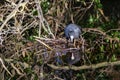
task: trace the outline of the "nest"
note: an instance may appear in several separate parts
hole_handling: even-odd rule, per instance
[[[75,46],[74,43],[68,43],[66,39],[60,39],[62,38],[56,39],[50,39],[36,38],[36,39],[39,43],[43,45],[43,47],[45,50],[46,51],[42,52],[45,60],[47,62],[56,63],[54,64],[58,63],[67,64],[65,63],[70,64],[74,64],[78,62],[81,58],[82,53],[83,55],[83,50],[84,44],[83,46],[84,42],[83,44],[81,40],[79,40],[75,41]],[[71,58],[74,57],[73,59]]]

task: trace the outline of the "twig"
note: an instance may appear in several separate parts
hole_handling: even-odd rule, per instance
[[[9,20],[16,15],[17,12],[19,7],[20,7],[26,4],[26,2],[22,3],[21,4],[22,0],[20,0],[20,1],[14,10],[9,14],[4,22],[1,26],[0,29],[0,33],[4,27]]]
[[[12,62],[11,65],[16,71],[19,75],[24,75],[19,71],[20,70],[16,68]]]
[[[2,59],[0,57],[0,61],[3,67],[8,73],[8,75],[9,73],[12,78],[12,75],[9,71],[4,64]]]
[[[50,64],[46,64],[53,69],[58,70],[71,70],[69,69],[76,70],[82,70],[91,69],[95,69],[103,67],[110,66],[120,65],[120,61],[116,61],[114,62],[104,62],[96,64],[89,65],[77,66],[79,67],[75,66],[70,66],[72,67],[66,66],[59,66],[61,67]]]
[[[40,5],[41,1],[40,3],[39,0],[35,0],[38,12],[39,24],[39,38],[41,34],[41,25],[45,31],[46,31],[49,35],[50,33],[55,40],[55,37],[50,28],[48,23],[44,17],[43,14],[42,9]],[[45,27],[46,25],[47,27],[48,28]]]
[[[83,31],[88,32],[93,32],[91,33],[97,32],[97,34],[107,35],[106,34],[106,33],[96,28],[86,28],[82,29]]]
[[[48,48],[48,49],[53,50],[50,46],[41,41],[42,40],[34,39],[39,42]]]
[[[108,35],[106,34],[109,32],[113,30],[120,30],[119,28],[117,29],[112,29],[105,32],[100,30],[96,28],[85,28],[83,29],[84,33],[81,35],[83,35],[87,32],[94,33],[102,35],[107,39],[111,41],[110,42],[114,40],[119,42],[120,41],[119,38],[115,37],[117,38],[112,38]]]
[[[36,2],[36,4],[38,12],[39,24],[39,38],[41,34],[41,26],[43,23],[43,17],[42,10],[40,6],[39,0],[35,0]],[[44,30],[47,31],[44,27],[43,25]]]
[[[80,18],[79,20],[81,20],[87,11],[89,9],[90,9],[94,2],[94,0],[93,0],[89,6],[87,7],[83,13],[83,14]]]
[[[111,29],[105,32],[108,33],[112,31],[120,31],[120,28],[116,28],[118,29]]]

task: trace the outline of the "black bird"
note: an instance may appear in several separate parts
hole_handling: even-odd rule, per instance
[[[81,33],[82,35],[81,27],[75,24],[70,24],[66,26],[64,30],[65,37],[66,37],[68,43],[68,40],[70,40],[70,42],[74,43],[74,48],[75,46],[75,41],[73,40],[77,39],[82,38]],[[74,63],[75,60],[75,63],[77,59],[76,58],[76,57],[74,53],[72,53],[70,59],[72,60],[69,62]]]
[[[64,33],[67,40],[70,40],[70,42],[74,42],[74,39],[79,39],[81,35],[82,31],[81,33],[81,27],[75,24],[70,24],[66,26],[64,30]]]

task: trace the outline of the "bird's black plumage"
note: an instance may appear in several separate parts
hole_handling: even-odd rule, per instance
[[[70,24],[66,26],[64,30],[64,33],[67,40],[71,39],[70,40],[70,42],[73,42],[75,38],[76,39],[80,38],[80,36],[82,32],[81,31],[81,27],[75,24]]]

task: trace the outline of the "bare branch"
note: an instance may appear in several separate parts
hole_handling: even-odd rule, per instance
[[[2,58],[0,58],[0,61],[3,67],[8,73],[8,75],[9,73],[11,77],[12,75],[6,67],[3,62]]]
[[[104,62],[96,64],[89,65],[77,66],[79,67],[75,66],[57,66],[50,64],[46,64],[53,69],[58,70],[71,70],[69,69],[76,70],[82,70],[91,69],[95,69],[103,67],[110,66],[120,65],[120,61],[117,61],[113,62]]]

